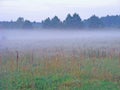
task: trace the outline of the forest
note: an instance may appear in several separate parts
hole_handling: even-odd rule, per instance
[[[91,29],[89,28],[94,29],[96,29],[101,28],[99,29],[106,28],[120,28],[120,15],[110,15],[112,16],[108,15],[103,17],[99,17],[95,15],[93,15],[87,19],[82,20],[80,16],[78,15],[80,14],[74,13],[73,15],[69,14],[67,16],[65,19],[66,20],[61,21],[58,17],[59,16],[54,16],[53,18],[49,18],[49,17],[44,20],[43,20],[39,22],[35,22],[37,21],[31,22],[30,20],[26,20],[22,17],[20,17],[15,21],[0,21],[0,29],[87,29],[85,28]]]

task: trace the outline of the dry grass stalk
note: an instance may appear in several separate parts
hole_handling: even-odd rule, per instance
[[[19,65],[18,67],[19,62],[18,64],[19,60],[19,53],[20,52],[16,51],[16,66],[18,71]]]
[[[0,53],[0,67],[2,64],[2,55]]]

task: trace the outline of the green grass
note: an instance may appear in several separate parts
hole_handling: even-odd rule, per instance
[[[118,55],[117,57],[117,54],[111,58],[109,58],[109,55],[105,57],[99,58],[98,54],[93,57],[89,56],[86,54],[81,57],[80,53],[68,54],[61,52],[60,52],[56,55],[55,53],[53,56],[49,56],[48,53],[44,56],[40,56],[35,54],[34,53],[33,58],[30,53],[21,53],[19,56],[18,63],[16,60],[16,55],[12,54],[6,54],[1,58],[2,62],[0,64],[0,90],[120,90],[120,59]],[[87,57],[84,56],[86,55]]]
[[[3,82],[4,86],[4,88],[3,86],[0,90],[119,90],[120,88],[118,83],[116,82],[111,81],[107,80],[103,80],[92,78],[88,76],[85,76],[80,78],[76,78],[73,76],[66,75],[58,76],[60,75],[55,75],[36,77],[27,76],[23,75],[25,76],[18,74],[20,75],[13,76],[8,78],[7,81],[3,79],[4,83]],[[7,88],[6,86],[7,84]]]

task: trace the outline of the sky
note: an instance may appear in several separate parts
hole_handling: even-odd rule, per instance
[[[0,0],[0,21],[9,21],[13,20],[14,21],[19,17],[24,17],[26,19],[33,21],[39,21],[43,20],[48,17],[52,18],[56,15],[62,20],[64,20],[69,12],[70,14],[77,13],[78,13],[82,19],[86,19],[95,14],[96,15],[100,17],[102,16],[111,15],[120,15],[120,0]]]

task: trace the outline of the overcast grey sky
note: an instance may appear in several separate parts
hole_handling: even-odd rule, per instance
[[[67,14],[70,13],[72,14],[76,12],[77,13],[81,16],[82,19],[85,19],[89,17],[94,14],[101,17],[101,16],[112,15],[120,15],[120,0],[0,0],[0,21],[12,20],[16,20],[19,16],[32,21],[40,21],[48,17],[52,18],[53,17],[56,15],[62,20],[65,19]]]

